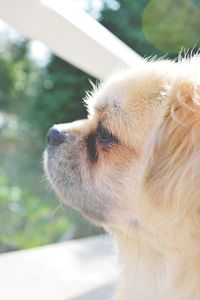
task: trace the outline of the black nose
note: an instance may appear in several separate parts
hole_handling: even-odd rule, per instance
[[[65,136],[63,132],[61,132],[55,128],[54,127],[50,128],[50,129],[47,134],[47,143],[50,145],[58,145],[64,142],[65,138]]]

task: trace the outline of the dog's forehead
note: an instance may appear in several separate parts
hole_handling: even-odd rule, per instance
[[[113,113],[118,113],[123,110],[124,105],[131,88],[132,86],[133,88],[133,74],[124,73],[122,76],[122,74],[118,74],[117,76],[111,78],[100,85],[88,102],[88,109],[89,113],[93,115],[95,112],[105,113],[111,110],[112,110]]]
[[[164,66],[163,70],[160,70],[159,65],[162,62],[157,62],[155,63],[147,63],[137,70],[129,70],[125,72],[122,72],[109,79],[98,88],[88,102],[88,110],[91,115],[96,112],[104,112],[107,110],[113,110],[113,112],[119,114],[120,111],[127,111],[127,109],[138,109],[138,104],[141,109],[150,103],[151,103],[152,98],[160,92],[163,86],[166,76],[166,66]]]
[[[97,111],[98,112],[103,112],[110,107],[116,108],[120,108],[122,104],[122,101],[125,96],[126,84],[125,86],[124,80],[117,80],[112,78],[111,80],[107,81],[99,86],[98,90],[96,90],[92,97],[89,99],[88,104],[88,109],[90,114],[92,114]]]

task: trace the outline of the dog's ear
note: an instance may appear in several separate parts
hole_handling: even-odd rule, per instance
[[[195,207],[196,205],[200,206],[200,84],[194,80],[183,79],[174,82],[167,94],[167,101],[165,111],[157,128],[151,140],[151,149],[148,157],[143,180],[143,188],[153,203],[158,204],[164,203],[168,206],[171,202],[176,208],[183,204],[185,209],[189,205]]]

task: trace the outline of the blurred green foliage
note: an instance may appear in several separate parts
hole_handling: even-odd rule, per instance
[[[29,189],[24,188],[22,189],[18,186],[12,186],[6,177],[2,175],[0,178],[0,209],[1,213],[0,224],[0,247],[1,251],[17,250],[18,249],[32,247],[37,245],[41,245],[45,243],[54,242],[58,241],[58,237],[65,231],[68,229],[69,225],[65,215],[59,215],[53,214],[53,208],[51,204],[43,199],[43,203],[41,205],[41,199],[29,191]]]
[[[192,49],[194,54],[200,48],[200,11],[199,0],[180,0],[176,1],[170,0],[138,0],[134,1],[128,0],[118,0],[119,6],[117,10],[109,9],[114,0],[104,0],[105,5],[100,17],[100,22],[130,47],[144,57],[157,56],[159,57],[164,55],[170,58],[175,58],[179,52],[183,49],[187,50]]]
[[[61,205],[52,192],[48,191],[46,182],[43,178],[41,159],[45,145],[44,141],[47,129],[56,123],[68,122],[85,117],[86,113],[82,100],[85,95],[85,90],[90,89],[89,77],[93,82],[97,81],[56,56],[52,54],[47,65],[40,66],[29,57],[29,41],[20,37],[14,40],[7,40],[0,49],[0,163],[1,167],[0,174],[0,251],[5,251],[30,247],[58,241],[66,238],[83,236],[100,232],[91,226],[76,213]],[[101,23],[128,45],[143,56],[161,56],[165,54],[166,44],[169,57],[174,57],[183,46],[187,47],[186,39],[178,39],[171,26],[169,37],[167,23],[163,21],[166,14],[162,13],[162,21],[156,12],[161,8],[161,1],[145,0],[136,1],[126,0],[102,0],[102,9],[97,15],[92,5],[92,1],[88,1],[88,10],[92,15],[96,15]],[[199,31],[198,22],[190,22],[195,28],[192,32],[187,31],[187,35],[195,35],[195,39]],[[173,6],[173,16],[180,11],[181,1],[177,1]],[[200,42],[196,38],[196,50]],[[175,52],[173,46],[175,37],[176,45]],[[192,3],[199,9],[195,0]],[[169,4],[166,10],[170,11]],[[168,0],[168,4],[172,3]]]
[[[86,117],[86,112],[82,102],[86,90],[91,87],[87,75],[52,54],[48,64],[42,67],[30,59],[29,52],[29,41],[20,37],[18,41],[7,40],[1,53],[0,64],[1,79],[0,84],[0,163],[1,167],[0,174],[0,252],[36,246],[57,241],[71,237],[76,238],[98,233],[99,229],[94,228],[79,216],[79,214],[61,205],[52,192],[48,191],[48,186],[44,178],[42,164],[42,156],[45,146],[45,136],[48,128],[55,123],[66,122]],[[19,197],[16,202],[12,197],[14,191],[19,191]]]

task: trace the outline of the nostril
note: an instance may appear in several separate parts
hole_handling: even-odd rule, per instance
[[[50,145],[58,145],[64,142],[65,138],[65,136],[63,132],[61,132],[54,127],[50,128],[47,134],[47,143]]]

